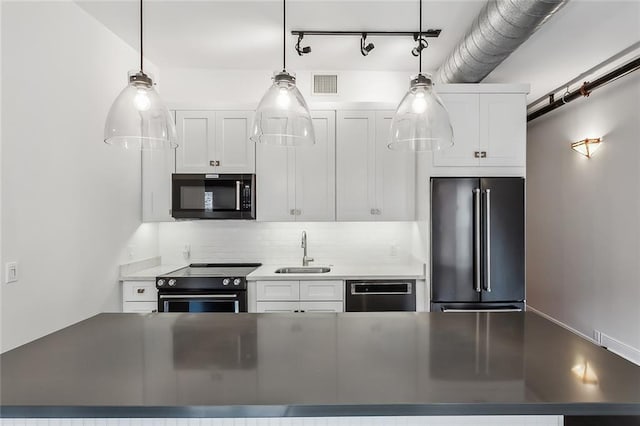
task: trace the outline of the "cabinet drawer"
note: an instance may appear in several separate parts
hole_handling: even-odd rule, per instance
[[[342,301],[300,301],[300,310],[304,312],[344,312],[344,307]]]
[[[299,288],[299,281],[257,281],[257,294],[256,301],[270,301],[274,300],[285,301],[298,301],[300,293]]]
[[[292,312],[296,311],[300,309],[300,303],[296,301],[269,301],[265,302],[257,302],[256,307],[256,313],[283,313]]]
[[[123,301],[140,301],[157,302],[157,291],[155,285],[155,281],[125,281],[123,284]]]
[[[157,302],[146,301],[138,302],[128,302],[124,301],[123,304],[123,313],[149,313],[153,312],[157,310]]]
[[[300,281],[300,300],[307,301],[342,301],[344,298],[344,282],[339,280],[333,280],[319,281],[314,280],[312,281]]]

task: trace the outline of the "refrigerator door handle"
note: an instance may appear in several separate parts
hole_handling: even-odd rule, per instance
[[[475,224],[474,241],[475,272],[475,291],[479,293],[482,291],[481,286],[481,234],[480,230],[481,212],[481,190],[477,188],[473,190],[474,194],[475,212],[475,216],[474,220]]]
[[[486,276],[485,289],[487,292],[491,292],[491,226],[491,219],[490,194],[491,190],[486,188],[485,193],[486,197],[485,202],[485,242],[486,246],[485,261],[485,270]]]

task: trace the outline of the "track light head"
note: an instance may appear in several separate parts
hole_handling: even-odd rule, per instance
[[[298,55],[301,56],[305,54],[307,54],[311,52],[311,47],[309,46],[301,47],[300,44],[302,41],[304,37],[304,33],[299,33],[297,42],[295,46],[295,49]]]
[[[417,46],[413,48],[411,52],[413,56],[417,57],[420,56],[420,53],[429,46],[427,40],[423,37],[419,36],[416,33],[414,36],[414,40],[417,42]]]
[[[375,47],[373,43],[366,43],[367,33],[363,33],[361,39],[361,44],[360,49],[361,53],[363,56],[367,56]]]

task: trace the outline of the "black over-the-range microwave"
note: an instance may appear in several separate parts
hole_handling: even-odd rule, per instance
[[[172,174],[172,216],[177,219],[256,219],[255,186],[255,174]]]

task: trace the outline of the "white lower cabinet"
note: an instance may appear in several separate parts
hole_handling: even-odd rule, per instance
[[[149,313],[157,310],[157,290],[155,286],[155,280],[151,280],[147,281],[123,281],[123,298],[122,311],[125,313]]]
[[[304,312],[344,312],[344,280],[282,280],[280,281],[256,281],[256,312],[261,313]]]

